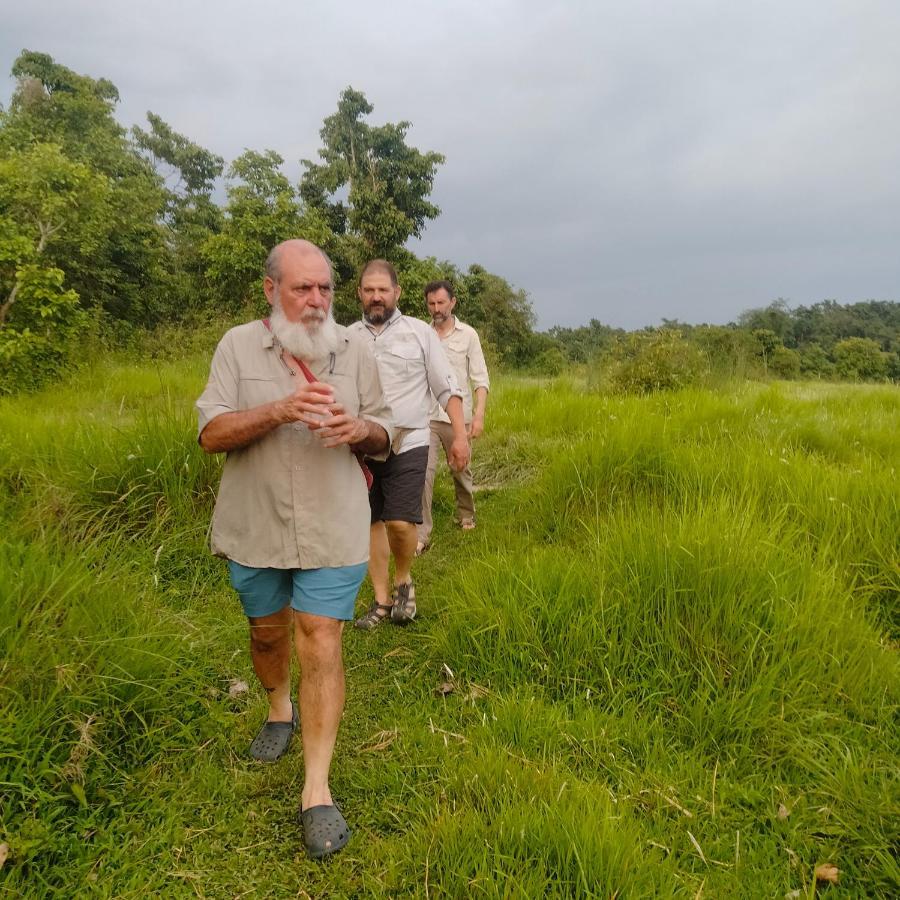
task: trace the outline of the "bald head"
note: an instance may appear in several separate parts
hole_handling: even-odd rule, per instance
[[[298,261],[314,257],[323,259],[327,264],[330,275],[333,281],[333,268],[329,257],[318,246],[311,242],[303,239],[289,239],[278,244],[270,251],[265,264],[265,276],[277,284],[281,279],[285,260],[289,258]]]

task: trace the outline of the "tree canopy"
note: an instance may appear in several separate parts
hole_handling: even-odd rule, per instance
[[[33,387],[81,356],[87,340],[119,343],[142,329],[225,314],[235,320],[265,311],[261,286],[263,263],[272,245],[290,237],[306,237],[328,252],[336,274],[335,317],[344,324],[360,316],[355,281],[362,263],[375,256],[391,260],[399,271],[405,313],[425,317],[423,289],[428,280],[447,279],[455,286],[460,317],[478,329],[492,361],[548,375],[601,357],[622,361],[624,333],[592,318],[589,325],[538,333],[529,294],[477,263],[463,267],[449,261],[418,257],[404,246],[440,214],[430,195],[444,156],[409,144],[410,122],[371,123],[374,108],[362,92],[348,86],[321,127],[318,161],[304,160],[299,184],[285,175],[283,158],[272,149],[248,149],[229,163],[148,110],[146,125],[125,129],[115,118],[120,93],[111,81],[74,72],[45,53],[24,50],[11,67],[17,82],[8,110],[0,109],[0,392]],[[830,300],[793,309],[782,299],[746,312],[731,326],[694,326],[664,319],[661,339],[637,340],[648,356],[694,360],[694,349],[703,354],[708,369],[719,374],[786,377],[900,378],[900,303],[871,300],[846,305]]]
[[[300,188],[301,197],[310,206],[321,211],[333,233],[359,239],[363,256],[390,258],[412,237],[420,237],[426,222],[439,216],[440,209],[428,200],[438,166],[444,162],[444,156],[435,152],[422,152],[406,143],[409,121],[373,126],[363,120],[375,109],[360,92],[348,87],[340,96],[337,112],[326,118],[320,133],[323,145],[319,152],[322,163],[302,160],[305,169]],[[339,198],[346,189],[347,202]]]

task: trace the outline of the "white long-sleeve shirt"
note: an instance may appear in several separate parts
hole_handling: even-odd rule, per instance
[[[349,328],[367,335],[371,341],[385,395],[393,413],[393,423],[398,434],[393,447],[395,454],[430,444],[429,422],[433,395],[443,409],[452,396],[464,397],[437,335],[431,326],[417,319],[405,316],[396,309],[379,331],[364,321],[353,323]]]

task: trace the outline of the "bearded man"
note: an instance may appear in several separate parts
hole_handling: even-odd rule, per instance
[[[252,666],[268,695],[269,716],[249,748],[252,758],[273,763],[287,752],[294,730],[301,727],[305,772],[299,807],[307,852],[316,859],[328,856],[346,845],[350,831],[330,792],[329,771],[345,696],[341,643],[343,623],[352,618],[356,596],[368,564],[369,506],[361,455],[386,459],[393,434],[390,410],[385,400],[373,355],[363,338],[336,324],[332,318],[333,274],[327,255],[309,241],[288,240],[274,248],[267,259],[263,288],[272,310],[270,321],[254,321],[229,330],[216,349],[206,389],[198,401],[200,446],[208,453],[227,453],[212,523],[211,551],[227,559],[230,577],[249,622]],[[290,670],[292,636],[300,667],[299,713],[291,698]]]
[[[475,329],[459,320],[454,313],[457,301],[452,284],[447,279],[428,282],[424,289],[425,300],[434,328],[463,392],[463,410],[467,434],[471,442],[480,437],[484,428],[485,409],[489,387],[489,377],[478,334]],[[454,435],[449,417],[435,402],[432,406],[430,426],[431,436],[422,502],[422,522],[417,529],[418,542],[415,555],[420,555],[430,547],[433,526],[432,513],[433,490],[440,446],[449,457]],[[454,481],[458,525],[464,530],[469,531],[475,528],[475,509],[471,468],[467,465],[461,469],[451,469]]]
[[[383,258],[368,261],[361,272],[357,291],[364,317],[349,328],[371,344],[398,433],[388,458],[372,464],[374,480],[369,496],[371,511],[371,547],[369,569],[375,599],[366,614],[354,623],[359,629],[372,630],[387,620],[397,624],[409,624],[417,614],[417,598],[411,570],[417,539],[417,525],[422,522],[422,496],[429,452],[429,414],[433,399],[446,411],[452,431],[447,460],[453,470],[466,468],[470,455],[463,414],[462,393],[434,330],[420,320],[402,315],[397,304],[402,293],[394,266]],[[391,555],[394,560],[394,590],[389,594],[389,567]]]

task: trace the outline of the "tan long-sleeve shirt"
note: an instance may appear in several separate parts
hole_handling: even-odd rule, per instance
[[[440,337],[441,345],[455,375],[463,394],[463,403],[464,421],[468,424],[473,418],[473,391],[482,388],[489,390],[489,376],[479,337],[474,328],[462,322],[454,316],[454,328],[446,337]],[[437,404],[433,404],[430,419],[449,423],[449,418],[444,410]]]

